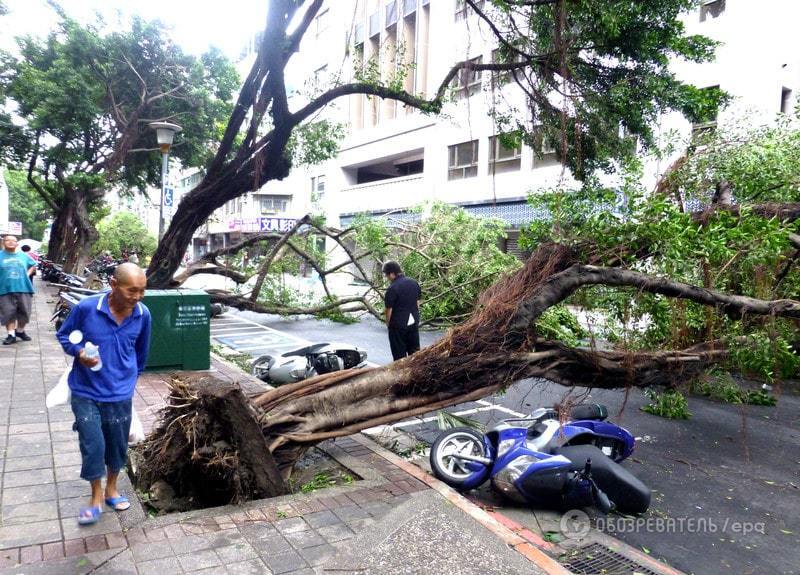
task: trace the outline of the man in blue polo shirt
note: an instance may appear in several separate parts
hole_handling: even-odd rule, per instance
[[[132,399],[138,375],[144,370],[149,349],[151,322],[150,312],[141,302],[145,292],[146,280],[144,271],[135,264],[126,263],[117,267],[111,281],[111,291],[86,298],[73,309],[57,334],[64,351],[76,358],[69,376],[72,409],[75,416],[74,430],[78,432],[82,460],[81,477],[90,482],[92,492],[90,505],[80,510],[78,522],[83,525],[97,523],[104,503],[116,511],[125,511],[131,504],[117,489],[118,474],[127,462],[127,449],[132,413]],[[99,357],[92,357],[90,342],[98,347]],[[106,475],[106,488],[102,489],[102,477]]]

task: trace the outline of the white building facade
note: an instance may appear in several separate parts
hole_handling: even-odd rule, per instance
[[[318,166],[297,166],[287,178],[232,201],[221,208],[195,238],[194,255],[235,242],[248,233],[288,227],[293,220],[309,212],[323,213],[330,224],[346,227],[357,213],[382,214],[406,210],[426,201],[436,200],[462,206],[474,214],[504,218],[510,231],[509,249],[515,249],[516,230],[535,216],[525,202],[529,193],[570,180],[552,149],[544,142],[540,154],[526,146],[510,150],[501,145],[491,111],[496,105],[499,112],[514,107],[526,114],[527,107],[515,85],[486,72],[460,75],[453,89],[454,100],[446,105],[441,115],[425,115],[401,103],[358,95],[337,99],[320,116],[342,124],[347,132],[336,157]],[[386,81],[399,78],[407,91],[430,98],[455,62],[469,59],[489,63],[497,42],[484,23],[459,0],[326,0],[287,70],[287,79],[293,85],[292,108],[335,82],[344,83],[357,78],[355,70],[364,69]],[[798,36],[793,29],[798,8],[793,0],[704,0],[700,7],[684,17],[688,34],[703,34],[721,42],[715,62],[700,64],[672,63],[678,77],[699,87],[718,86],[733,96],[733,104],[719,115],[719,123],[745,116],[752,122],[768,121],[780,112],[791,113],[800,87]],[[675,132],[688,138],[694,126],[677,114],[665,116],[659,130],[664,134]],[[671,163],[669,158],[647,162],[647,179],[652,181]]]

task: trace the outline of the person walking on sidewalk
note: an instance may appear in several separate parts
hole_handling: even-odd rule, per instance
[[[73,309],[57,334],[64,351],[75,358],[69,377],[72,410],[75,416],[74,430],[78,432],[82,463],[80,476],[91,483],[91,504],[79,511],[78,524],[85,525],[95,523],[99,520],[103,502],[113,510],[124,511],[130,507],[130,501],[118,492],[117,481],[120,470],[125,466],[132,413],[132,399],[139,374],[144,370],[149,349],[151,326],[150,312],[141,301],[145,293],[146,275],[140,267],[130,262],[117,267],[110,281],[111,290],[84,299]],[[87,354],[88,342],[98,347],[99,357],[91,357],[92,353]],[[106,487],[102,488],[102,476],[106,474]]]
[[[29,256],[22,252],[17,252],[17,238],[11,234],[3,237],[3,249],[0,253],[0,322],[7,328],[7,338],[1,342],[5,345],[15,344],[17,340],[28,341],[32,340],[24,330],[30,319],[34,289],[31,279],[36,270],[36,262]]]
[[[391,351],[395,361],[412,354],[420,349],[419,336],[419,301],[421,297],[421,289],[417,281],[403,275],[400,265],[394,261],[384,263],[383,273],[391,283],[385,294],[385,315]]]

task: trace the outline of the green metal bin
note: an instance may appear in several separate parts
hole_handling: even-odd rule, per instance
[[[152,320],[152,329],[150,349],[146,367],[147,371],[176,369],[185,370],[205,370],[210,368],[210,304],[208,295],[205,291],[185,289],[173,290],[146,290],[143,302],[151,312]]]

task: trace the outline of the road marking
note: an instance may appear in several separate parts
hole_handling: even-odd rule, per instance
[[[212,331],[248,331],[254,331],[252,332],[261,331],[265,331],[259,328],[246,325],[237,325],[230,324],[220,327],[213,327]]]
[[[493,406],[493,408],[497,410],[511,415],[518,418],[522,418],[526,417],[526,415],[515,411],[511,409],[501,405],[497,404],[493,404],[485,400],[476,400],[476,403],[487,406]]]

